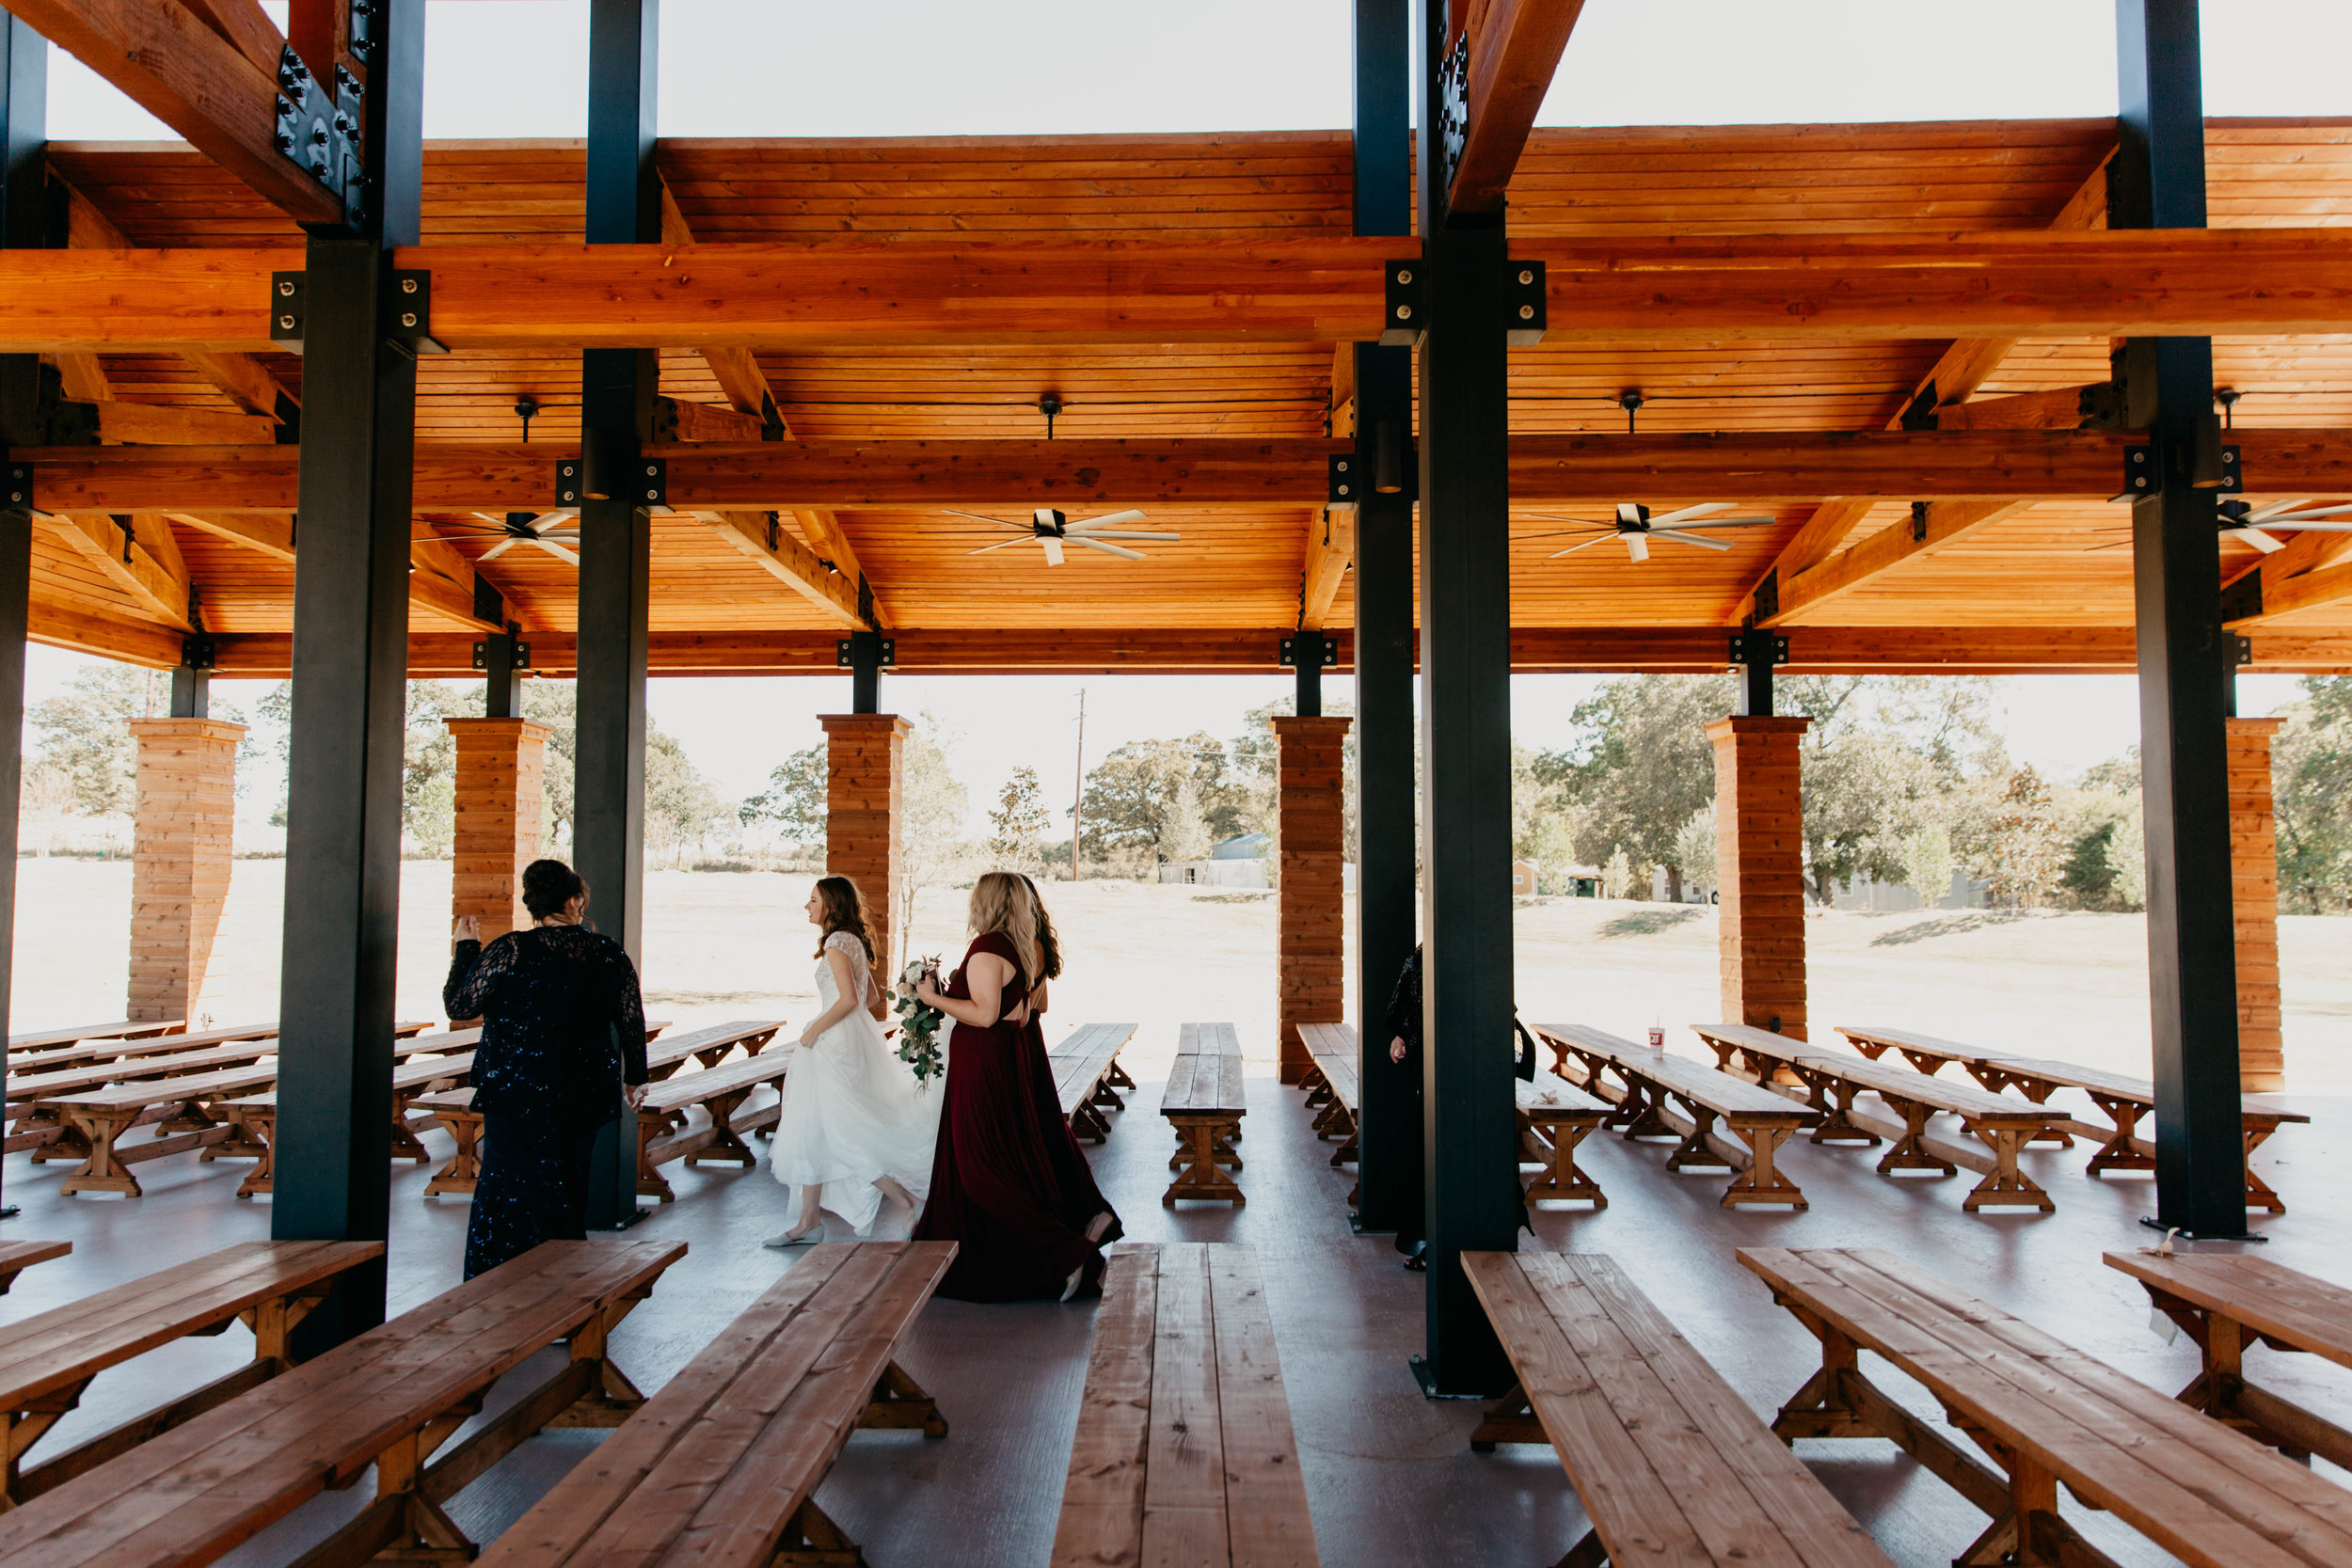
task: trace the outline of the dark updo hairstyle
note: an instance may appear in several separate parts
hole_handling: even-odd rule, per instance
[[[1030,894],[1037,918],[1036,938],[1040,960],[1040,978],[1046,981],[1058,977],[1063,970],[1057,938],[1046,908],[1034,881],[1023,873],[1021,879]]]
[[[585,880],[568,864],[553,859],[541,859],[532,863],[523,870],[521,893],[525,906],[534,922],[561,912],[575,896],[585,901],[588,890]]]
[[[829,875],[818,879],[814,886],[822,910],[819,946],[815,956],[822,958],[825,941],[837,931],[846,931],[856,937],[865,950],[869,967],[876,962],[873,941],[867,927],[861,894],[855,882],[847,877]]]

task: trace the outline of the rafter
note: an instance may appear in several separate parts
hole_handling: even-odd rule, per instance
[[[710,512],[694,514],[723,540],[803,598],[849,627],[864,627],[851,578],[828,569],[816,554],[771,522],[765,513]]]
[[[113,607],[75,598],[61,598],[45,590],[36,590],[28,604],[28,641],[151,668],[169,668],[179,663],[183,656],[183,632],[148,622],[129,619]]]
[[[1966,402],[1936,409],[1935,427],[1940,430],[2040,429],[2067,430],[2085,428],[2099,417],[2113,398],[2113,384],[2102,383]]]
[[[1792,624],[1896,566],[1947,548],[2023,510],[2029,502],[1962,501],[1929,504],[1920,522],[1908,519],[1882,530],[1777,587],[1777,610],[1764,613],[1768,594],[1758,594],[1756,624],[1776,626]]]
[[[1320,512],[1310,523],[1302,578],[1301,629],[1323,629],[1337,594],[1353,562],[1355,511],[1342,509]]]
[[[152,617],[184,633],[197,629],[189,617],[189,583],[181,565],[178,576],[137,538],[135,524],[130,532],[110,517],[49,516],[42,520],[51,533],[99,571]]]
[[[276,420],[262,416],[106,399],[96,403],[99,436],[104,441],[148,445],[181,445],[266,444],[274,441]]]
[[[294,525],[289,517],[249,514],[175,512],[169,514],[171,520],[212,534],[290,566],[295,560]]]
[[[1448,206],[1457,212],[1490,212],[1502,207],[1505,191],[1580,13],[1584,0],[1488,0],[1470,14],[1467,23],[1466,129],[1463,146],[1449,181]]]
[[[2263,556],[2257,565],[2233,579],[2224,589],[2223,600],[2232,628],[2244,630],[2292,613],[2352,600],[2352,534],[2312,531],[2298,534],[2280,550]],[[2229,613],[2233,608],[2250,602],[2256,606],[2250,613]],[[2253,594],[2245,593],[2245,579],[2252,578]]]

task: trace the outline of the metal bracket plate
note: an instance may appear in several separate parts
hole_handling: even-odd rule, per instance
[[[666,459],[641,458],[631,459],[629,466],[633,478],[627,499],[631,504],[651,508],[667,506],[666,477]],[[582,459],[564,459],[557,464],[553,505],[569,507],[580,506],[585,499]]]
[[[0,491],[0,496],[5,496],[5,509],[34,512],[34,467],[28,463],[10,460],[5,464],[5,491]]]
[[[886,669],[895,667],[895,639],[882,636],[879,640],[879,653],[878,667]],[[853,669],[852,639],[846,637],[836,641],[836,666],[843,669]]]
[[[1303,631],[1279,639],[1278,650],[1278,662],[1281,668],[1298,668],[1302,652],[1306,658],[1323,667],[1335,667],[1337,663],[1338,642],[1327,634],[1315,631]]]
[[[345,222],[357,228],[363,214],[366,185],[360,142],[364,119],[359,106],[364,88],[345,69],[336,66],[331,95],[291,47],[282,45],[277,73],[274,140],[277,150],[342,199]]]
[[[2221,619],[2226,623],[2255,617],[2263,613],[2262,573],[2255,569],[2222,588],[2220,595]],[[2250,660],[2250,643],[2240,638],[2247,650],[2235,662],[2245,663]]]
[[[1789,663],[1789,640],[1788,636],[1766,631],[1750,629],[1733,633],[1728,640],[1728,664],[1736,669],[1767,660],[1774,666]]]
[[[1425,330],[1426,306],[1425,268],[1418,257],[1385,262],[1385,301],[1382,332],[1377,341],[1384,346],[1418,346]]]
[[[432,336],[430,272],[424,270],[397,270],[393,275],[390,297],[387,305],[384,330],[389,340],[405,345],[413,354],[446,354],[450,350]]]
[[[1357,452],[1331,453],[1327,460],[1327,506],[1332,510],[1354,510],[1360,504],[1361,494],[1367,487],[1367,481],[1359,471],[1364,465]]]
[[[1467,28],[1449,51],[1441,65],[1438,127],[1446,187],[1450,188],[1466,144],[1468,124],[1467,86],[1469,39]]]
[[[210,670],[215,666],[216,651],[214,639],[210,635],[199,634],[182,638],[182,664],[192,669]]]
[[[1505,293],[1508,311],[1507,342],[1510,347],[1529,347],[1542,343],[1547,330],[1548,313],[1545,263],[1539,261],[1515,261],[1508,262],[1509,274]]]
[[[1768,620],[1778,613],[1778,593],[1777,567],[1769,570],[1753,594],[1755,618]]]
[[[2128,448],[2124,455],[2123,488],[2109,499],[2121,502],[2160,493],[2165,483],[2155,443],[2151,442]],[[2210,488],[2216,496],[2228,497],[2243,493],[2245,483],[2240,448],[2233,443],[2220,446],[2222,483]]]
[[[269,289],[270,336],[274,343],[286,351],[298,355],[302,353],[305,332],[306,275],[301,270],[272,273]]]

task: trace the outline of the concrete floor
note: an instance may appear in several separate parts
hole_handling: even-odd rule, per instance
[[[1476,1405],[1423,1401],[1406,1365],[1419,1344],[1422,1277],[1399,1269],[1388,1239],[1352,1236],[1343,1202],[1350,1180],[1313,1139],[1298,1093],[1252,1078],[1245,1209],[1160,1207],[1168,1139],[1155,1111],[1158,1085],[1143,1083],[1093,1161],[1134,1239],[1248,1242],[1261,1256],[1323,1560],[1329,1564],[1550,1563],[1582,1532],[1581,1512],[1549,1449],[1468,1450]],[[1806,1214],[1720,1210],[1721,1176],[1666,1174],[1662,1148],[1597,1137],[1583,1162],[1613,1199],[1604,1213],[1555,1208],[1537,1214],[1538,1245],[1611,1253],[1759,1413],[1773,1410],[1813,1370],[1813,1342],[1731,1257],[1739,1244],[1874,1244],[1893,1249],[2168,1391],[2194,1374],[2194,1347],[2156,1337],[2139,1286],[2097,1262],[2100,1250],[2142,1245],[2147,1182],[2084,1179],[2082,1148],[2027,1156],[2059,1204],[2056,1214],[1965,1215],[1958,1203],[1971,1181],[1880,1179],[1863,1152],[1796,1146],[1784,1160],[1814,1202]],[[1077,1410],[1092,1313],[1084,1307],[934,1304],[920,1322],[903,1363],[939,1400],[954,1429],[943,1443],[897,1433],[855,1436],[819,1495],[878,1568],[1045,1562]],[[7,1198],[24,1210],[0,1235],[72,1238],[74,1256],[26,1271],[0,1308],[10,1322],[267,1229],[267,1208],[231,1196],[246,1165],[171,1158],[137,1167],[148,1195],[136,1200],[56,1196],[63,1168],[6,1161]],[[636,1234],[687,1239],[693,1250],[616,1335],[616,1356],[648,1389],[667,1379],[792,1262],[756,1244],[785,1223],[782,1190],[758,1171],[671,1169],[679,1200],[654,1212]],[[1885,1443],[1804,1444],[1817,1473],[1905,1568],[1947,1564],[1979,1530],[1982,1518]],[[2352,1101],[2310,1099],[2314,1125],[2288,1129],[2257,1158],[2294,1212],[2257,1222],[2276,1260],[2352,1285],[2343,1156],[2352,1152]],[[250,1352],[243,1329],[183,1342],[103,1375],[43,1447],[65,1446],[232,1367]],[[456,1283],[466,1205],[421,1197],[427,1169],[403,1166],[394,1175],[392,1292],[395,1311]],[[480,1539],[497,1533],[601,1436],[569,1432],[536,1439],[459,1497],[452,1512]],[[2339,1419],[2352,1418],[2352,1372],[2257,1349],[2252,1375]],[[315,1501],[240,1550],[233,1563],[281,1564],[364,1501],[366,1485]],[[2127,1565],[2170,1561],[2102,1516],[2082,1516],[2084,1530]],[[1924,1396],[1890,1374],[1887,1384],[1926,1410]]]

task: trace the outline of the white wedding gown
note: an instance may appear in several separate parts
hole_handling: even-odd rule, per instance
[[[944,1090],[940,1082],[919,1087],[910,1069],[898,1058],[870,1012],[871,980],[863,944],[850,932],[834,932],[824,945],[845,951],[859,987],[858,1005],[810,1045],[795,1046],[782,1089],[782,1102],[771,1148],[771,1172],[778,1182],[794,1189],[813,1184],[821,1187],[820,1206],[862,1232],[873,1223],[882,1197],[874,1181],[885,1176],[897,1179],[920,1205],[929,1186]],[[815,975],[822,1013],[840,998],[831,962],[821,957]]]

